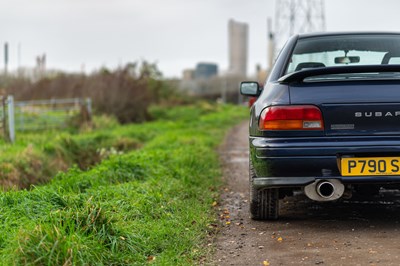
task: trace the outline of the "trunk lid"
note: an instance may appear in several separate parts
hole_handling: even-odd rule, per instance
[[[400,82],[382,82],[348,82],[304,83],[289,86],[291,104],[310,104],[317,105],[321,110],[324,121],[326,135],[400,135]]]

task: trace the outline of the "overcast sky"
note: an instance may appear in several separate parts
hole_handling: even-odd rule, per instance
[[[165,77],[180,77],[183,69],[194,68],[197,62],[215,62],[223,72],[228,66],[227,22],[231,18],[249,24],[249,74],[253,73],[257,63],[266,66],[266,18],[275,15],[275,0],[59,0],[0,0],[0,35],[1,51],[5,42],[9,42],[10,58],[10,68],[15,69],[18,65],[18,44],[21,44],[21,66],[34,66],[36,55],[47,53],[47,67],[72,71],[80,71],[83,64],[87,73],[102,66],[113,68],[119,65],[143,59],[157,63]],[[371,30],[400,31],[400,1],[396,0],[373,1],[357,0],[325,0],[325,7],[327,31]],[[2,51],[0,69],[4,68]]]

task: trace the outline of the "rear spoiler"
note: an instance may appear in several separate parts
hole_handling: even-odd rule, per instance
[[[371,65],[349,66],[341,66],[312,68],[308,69],[302,70],[288,74],[278,79],[278,82],[283,84],[288,83],[298,82],[302,82],[305,78],[314,76],[334,74],[359,73],[364,73],[387,72],[400,72],[400,64],[394,64],[390,65]]]

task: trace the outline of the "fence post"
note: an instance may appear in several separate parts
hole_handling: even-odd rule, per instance
[[[92,102],[91,98],[86,98],[86,107],[88,112],[89,118],[89,120],[91,120],[92,114]]]
[[[4,138],[7,138],[8,134],[7,135],[7,130],[6,125],[7,127],[7,122],[6,107],[7,101],[5,97],[6,96],[1,96],[2,112],[2,127]]]
[[[9,138],[12,143],[16,142],[15,141],[15,129],[14,104],[14,99],[11,95],[7,97],[7,102],[8,116],[8,120]]]

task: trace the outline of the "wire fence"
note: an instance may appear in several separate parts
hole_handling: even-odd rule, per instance
[[[14,101],[13,96],[1,97],[0,95],[0,99],[2,106],[0,109],[0,125],[1,131],[5,138],[14,143],[15,137],[15,132],[30,131],[34,131],[65,128],[71,125],[73,119],[79,116],[79,118],[86,121],[90,121],[92,112],[92,102],[90,98],[85,99],[79,98],[42,100],[22,101]]]
[[[90,117],[91,113],[91,99],[72,98],[70,99],[56,99],[44,100],[22,101],[18,101],[14,103],[15,123],[15,129],[18,131],[32,131],[46,129],[63,128],[68,127],[68,123],[73,117],[86,112]]]

